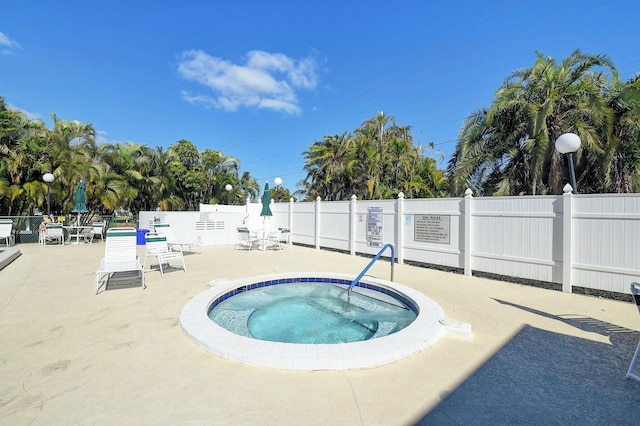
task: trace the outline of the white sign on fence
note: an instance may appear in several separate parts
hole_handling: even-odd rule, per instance
[[[369,207],[367,210],[367,242],[368,246],[375,247],[382,247],[382,235],[383,229],[382,227],[383,211],[381,207]]]
[[[447,215],[415,215],[414,236],[415,241],[434,243],[449,244],[450,242],[450,228],[451,216]]]

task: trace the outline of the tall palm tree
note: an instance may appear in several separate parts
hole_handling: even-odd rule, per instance
[[[351,134],[345,133],[333,136],[325,136],[322,141],[317,141],[304,153],[306,161],[305,166],[307,176],[301,185],[308,201],[319,196],[326,200],[348,200],[354,194],[366,199],[386,199],[396,197],[402,190],[408,198],[421,194],[442,194],[442,189],[427,185],[440,185],[444,188],[444,172],[440,178],[423,163],[422,148],[413,146],[413,139],[409,126],[398,126],[393,117],[380,112],[371,119],[365,121]],[[427,164],[436,167],[435,159]]]
[[[91,124],[83,124],[77,121],[59,120],[55,114],[51,114],[53,129],[48,132],[47,149],[52,174],[56,177],[56,188],[60,188],[52,196],[52,201],[57,199],[58,205],[62,212],[67,213],[71,211],[75,203],[75,190],[80,181],[87,179],[92,158],[91,147],[86,144],[94,140],[95,132]]]
[[[93,142],[87,144],[87,148],[90,150],[92,159],[89,165],[88,170],[86,190],[87,192],[87,206],[90,210],[100,214],[105,214],[110,213],[127,204],[127,199],[131,195],[128,181],[126,176],[120,173],[123,171],[121,151],[123,150],[119,144],[103,144],[97,145]]]
[[[479,192],[502,194],[524,191],[531,194],[548,193],[561,193],[563,184],[563,167],[561,155],[555,150],[554,142],[562,133],[571,132],[579,133],[584,143],[577,155],[577,164],[580,178],[584,180],[588,155],[603,152],[603,142],[611,131],[612,115],[603,96],[609,80],[602,70],[608,70],[615,74],[615,67],[606,55],[589,55],[576,50],[559,64],[552,58],[536,52],[537,59],[532,67],[516,71],[510,75],[496,93],[491,107],[469,117],[462,130],[456,150],[450,162],[448,172],[452,177],[453,191],[460,191],[463,183],[475,180]],[[521,174],[513,177],[511,172]]]
[[[206,200],[211,200],[216,203],[220,202],[223,198],[226,191],[225,186],[230,183],[233,187],[232,194],[227,194],[234,204],[244,204],[247,194],[255,196],[258,191],[255,179],[251,180],[249,174],[245,173],[241,179],[238,175],[240,165],[239,160],[235,157],[226,155],[222,152],[209,149],[205,149],[201,156],[201,160],[206,176],[206,185],[207,195],[201,199]]]
[[[307,191],[312,199],[318,196],[326,200],[335,200],[346,199],[353,194],[348,192],[353,188],[345,182],[350,181],[350,177],[353,170],[350,155],[351,139],[346,132],[340,135],[324,136],[323,141],[317,141],[303,154],[306,160],[304,168],[308,175],[305,181],[308,185]]]
[[[252,201],[256,201],[260,192],[260,187],[258,182],[256,178],[252,176],[249,172],[245,171],[240,178],[238,188],[242,189],[240,202],[245,202],[248,196]]]
[[[583,185],[594,186],[594,191],[609,192],[640,192],[640,74],[624,83],[615,78],[607,92],[607,101],[614,114],[613,127],[609,141],[605,147],[604,160],[594,163],[598,167],[595,173],[590,173],[586,176],[604,176],[605,178],[601,185],[586,179]]]

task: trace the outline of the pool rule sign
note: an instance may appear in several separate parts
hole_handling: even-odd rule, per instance
[[[448,215],[414,215],[414,240],[424,242],[446,244],[450,244],[450,220],[452,218]]]

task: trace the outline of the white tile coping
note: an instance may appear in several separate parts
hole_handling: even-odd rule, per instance
[[[192,298],[183,308],[180,317],[180,325],[186,336],[200,347],[215,355],[244,364],[290,370],[339,370],[369,368],[393,362],[419,352],[429,347],[448,330],[458,334],[462,333],[470,339],[471,327],[467,324],[456,322],[455,327],[447,320],[441,307],[433,300],[413,289],[393,282],[365,276],[361,281],[400,293],[415,303],[419,310],[416,319],[405,328],[393,334],[365,341],[335,344],[300,344],[265,341],[237,335],[221,327],[207,317],[208,308],[215,299],[237,288],[255,283],[277,279],[303,277],[332,278],[354,280],[355,276],[322,272],[308,272],[300,273],[293,272],[251,277],[231,281],[224,279],[210,281],[212,287]]]

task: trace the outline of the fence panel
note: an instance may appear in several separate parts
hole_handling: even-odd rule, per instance
[[[404,245],[401,249],[403,253],[404,260],[463,269],[464,265],[463,261],[464,239],[464,224],[462,220],[463,199],[435,199],[404,200],[404,218],[401,218],[402,230],[404,237]]]
[[[631,282],[640,280],[640,194],[606,194],[604,195],[579,195],[574,197],[574,235],[573,251],[574,285],[601,290],[628,293]]]
[[[290,225],[292,242],[306,245],[315,246],[315,220],[316,202],[300,202],[294,204],[293,207],[294,214]]]
[[[473,202],[472,225],[472,270],[549,282],[562,282],[562,238],[561,219],[562,207],[561,198],[552,196],[542,197],[497,197],[475,198]]]
[[[346,201],[337,201],[335,202],[326,202],[321,204],[321,213],[319,217],[320,223],[320,227],[319,246],[326,247],[345,251],[349,251],[349,244],[350,202]]]

